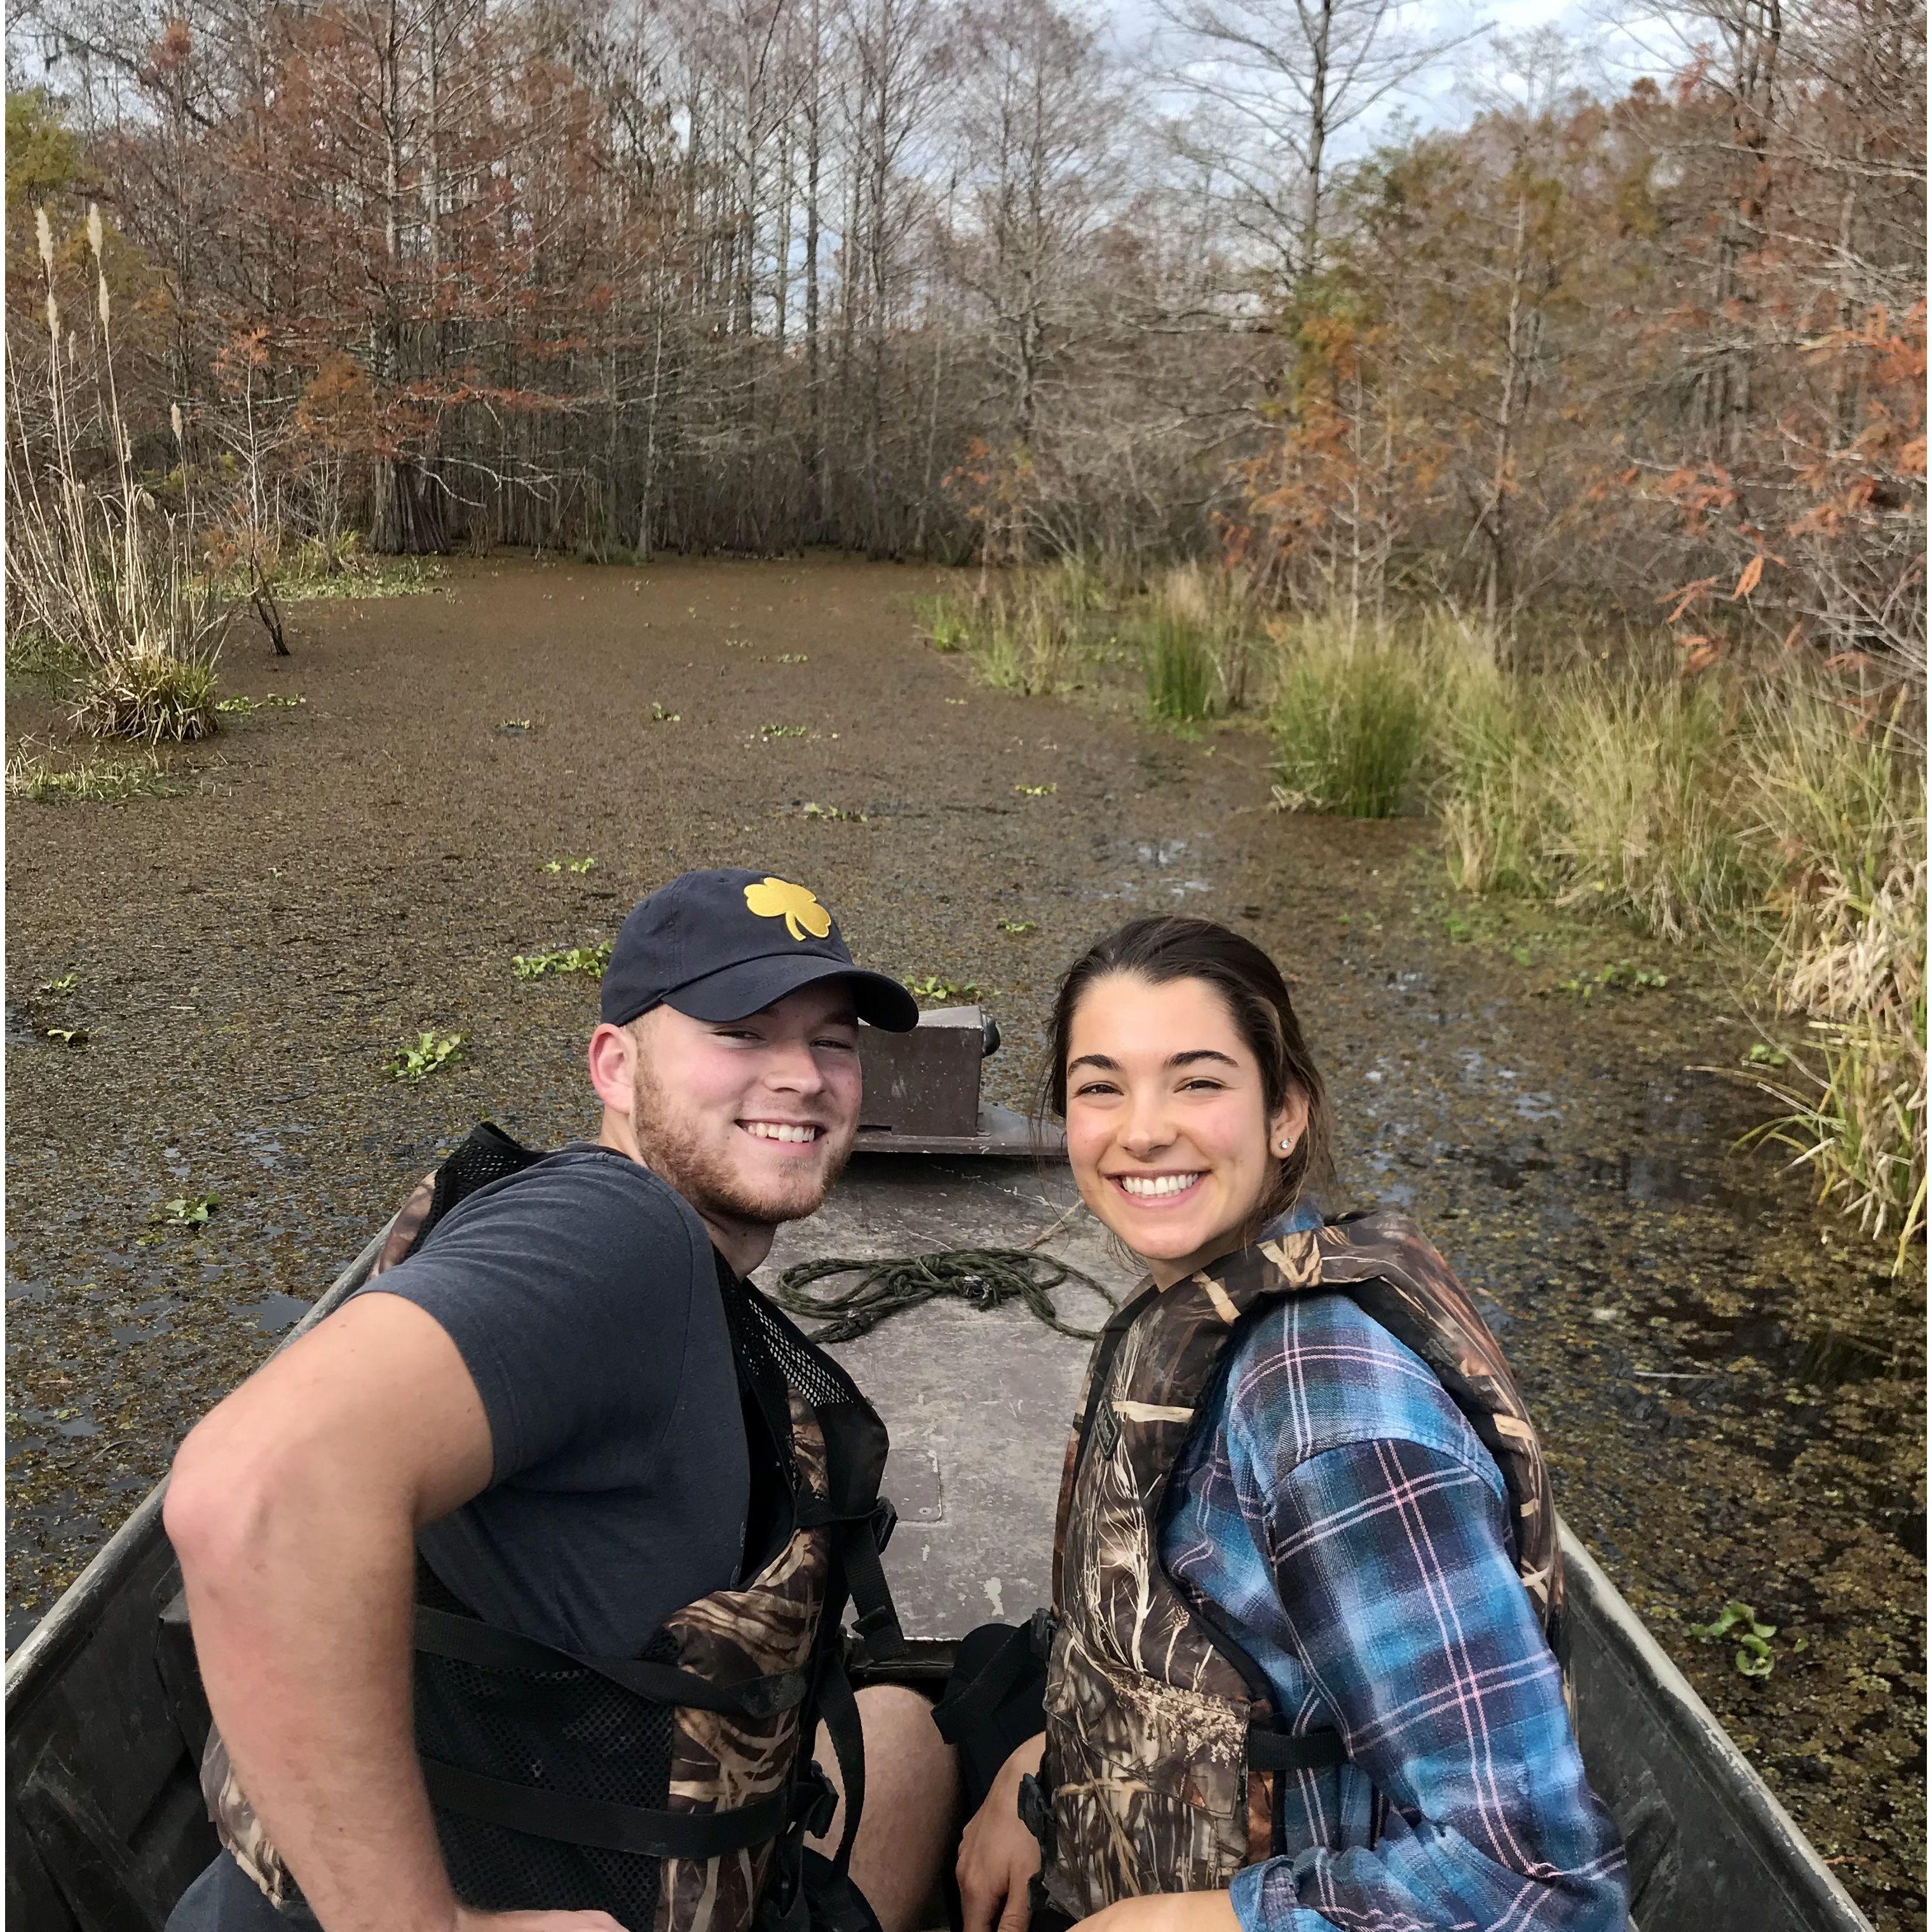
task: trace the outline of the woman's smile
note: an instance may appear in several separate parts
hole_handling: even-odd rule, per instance
[[[1205,1169],[1197,1168],[1186,1171],[1153,1173],[1127,1172],[1112,1174],[1106,1177],[1137,1208],[1161,1210],[1174,1207],[1193,1197],[1205,1174]]]

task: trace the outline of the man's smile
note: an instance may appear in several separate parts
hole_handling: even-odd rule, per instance
[[[752,1136],[782,1145],[808,1146],[823,1136],[826,1130],[820,1124],[764,1120],[750,1120],[737,1121],[736,1125]]]

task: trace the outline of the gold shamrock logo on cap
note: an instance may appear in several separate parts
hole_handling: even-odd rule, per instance
[[[746,886],[743,892],[749,911],[762,918],[783,918],[791,938],[802,942],[808,934],[823,939],[830,932],[831,916],[809,890],[769,875],[760,882]]]

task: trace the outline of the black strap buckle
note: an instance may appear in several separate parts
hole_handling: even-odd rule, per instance
[[[1041,1846],[1043,1860],[1051,1860],[1053,1854],[1054,1828],[1051,1799],[1037,1775],[1028,1773],[1021,1779],[1018,1795],[1018,1810],[1020,1820]]]
[[[874,1660],[904,1655],[905,1643],[880,1555],[898,1520],[890,1501],[880,1497],[866,1516],[844,1518],[839,1533],[847,1587],[855,1612],[854,1627],[865,1643],[867,1657]]]
[[[815,1760],[810,1762],[800,1782],[797,1813],[808,1838],[822,1838],[830,1832],[838,1807],[838,1792],[826,1772]]]
[[[1058,1628],[1058,1620],[1051,1606],[1042,1606],[1033,1611],[1027,1626],[1028,1641],[1034,1659],[1043,1666],[1049,1664],[1052,1645]]]

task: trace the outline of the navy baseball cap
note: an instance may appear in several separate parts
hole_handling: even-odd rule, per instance
[[[620,1026],[662,1004],[698,1019],[718,1023],[743,1018],[807,985],[836,976],[849,983],[859,1018],[885,1030],[908,1031],[918,1024],[917,1002],[903,986],[882,974],[857,968],[830,912],[808,889],[773,875],[739,868],[687,872],[663,885],[632,909],[619,932],[602,982],[601,1018]]]

